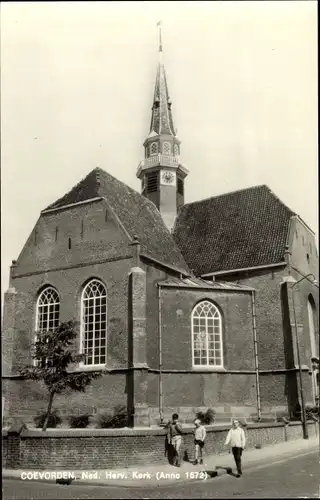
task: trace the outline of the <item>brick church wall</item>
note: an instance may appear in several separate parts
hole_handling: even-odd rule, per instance
[[[117,372],[104,375],[93,383],[84,394],[58,395],[53,406],[63,415],[67,416],[75,410],[79,412],[90,412],[101,409],[111,411],[116,404],[127,404],[127,374],[125,370],[128,365],[128,274],[132,266],[132,249],[128,244],[128,240],[104,202],[94,202],[41,216],[29,238],[17,262],[12,269],[12,277],[10,286],[14,288],[14,294],[10,295],[8,304],[11,308],[14,300],[15,313],[13,327],[5,330],[3,343],[6,347],[3,376],[17,375],[19,368],[32,362],[30,354],[30,345],[34,340],[36,301],[39,292],[43,286],[50,285],[56,288],[60,296],[60,321],[76,320],[79,325],[80,315],[80,299],[83,286],[90,279],[96,277],[106,284],[108,296],[108,326],[107,361],[108,369],[117,369]],[[45,393],[34,382],[5,378],[3,382],[6,401],[6,413],[9,419],[25,413],[31,422],[34,416],[46,408]],[[71,237],[71,250],[67,247]],[[78,335],[77,346],[79,348],[80,337]],[[10,309],[6,317],[10,320]]]
[[[162,303],[162,312],[163,404],[164,408],[180,408],[180,411],[200,407],[206,408],[211,407],[219,413],[229,412],[235,407],[240,408],[241,412],[256,413],[256,387],[255,383],[253,331],[251,300],[251,294],[228,291],[169,288],[163,287],[161,291]],[[191,316],[194,307],[198,302],[205,299],[213,301],[221,311],[223,319],[223,337],[224,367],[220,370],[193,369],[192,362]]]
[[[253,334],[251,300],[250,293],[240,293],[231,291],[182,289],[171,289],[163,287],[161,294],[163,300],[162,315],[163,369],[171,370],[192,370],[192,345],[191,318],[192,310],[199,301],[204,300],[212,301],[220,310],[223,320],[223,336],[224,366],[225,370],[254,370]]]
[[[291,274],[296,281],[300,280],[304,276],[311,274],[319,281],[319,263],[317,246],[314,234],[299,218],[295,217],[291,222],[289,242],[291,252],[290,261]],[[308,298],[314,303],[314,319],[315,343],[317,350],[317,354],[319,358],[319,288],[315,286],[305,279],[296,287],[295,298],[297,313],[297,322],[302,324],[302,329],[305,334],[301,336],[300,342],[301,346],[302,360],[302,364],[310,364],[311,348],[310,342],[308,310],[307,306]],[[309,279],[312,281],[313,277],[309,275]]]
[[[78,266],[109,259],[118,259],[125,256],[132,255],[132,250],[129,245],[129,241],[124,231],[104,200],[102,200],[42,214],[38,220],[25,245],[18,259],[15,274],[31,273],[74,266]]]
[[[289,274],[289,269],[284,263],[284,267],[261,270],[253,270],[248,273],[240,273],[232,275],[227,275],[221,279],[226,280],[255,288],[256,306],[256,325],[257,329],[261,400],[262,408],[266,410],[285,406],[294,407],[298,400],[298,386],[296,366],[298,366],[296,358],[295,333],[291,300],[288,296],[291,292],[292,283],[284,286],[283,281]],[[316,288],[305,279],[299,286],[299,293],[295,297],[295,308],[297,323],[303,325],[302,329],[299,334],[300,344],[301,362],[306,368],[310,363],[309,357],[310,349],[310,341],[307,311],[307,301],[310,293],[314,297],[318,297]],[[305,382],[306,401],[312,404],[311,387],[311,381],[307,371],[303,375]],[[290,272],[293,278],[297,280],[303,276],[291,268]],[[319,334],[317,330],[317,339],[319,339]]]
[[[13,356],[13,372],[16,373],[18,368],[27,363],[31,363],[30,350],[30,344],[33,340],[35,326],[36,302],[37,295],[43,286],[50,285],[56,288],[60,296],[60,321],[67,321],[72,319],[80,321],[80,298],[84,284],[91,278],[96,277],[103,281],[107,287],[108,299],[108,343],[107,347],[108,367],[113,368],[126,367],[128,357],[127,353],[128,305],[128,276],[131,266],[131,260],[127,259],[90,265],[78,268],[66,269],[62,272],[58,270],[47,273],[41,273],[14,278],[13,283],[18,293],[18,305],[19,313],[16,317],[15,331],[16,339]],[[80,338],[78,335],[78,349]]]
[[[103,375],[99,378],[93,381],[91,385],[87,387],[85,393],[65,393],[55,396],[53,405],[53,409],[57,411],[62,420],[62,424],[65,428],[69,426],[69,417],[72,415],[81,415],[86,414],[93,415],[97,412],[104,412],[113,413],[113,409],[118,405],[122,405],[127,406],[127,373],[112,373]],[[5,417],[4,425],[8,425],[23,421],[26,425],[34,426],[34,417],[46,411],[48,402],[48,394],[45,388],[38,383],[32,381],[4,379],[2,383],[8,406],[7,411],[8,416]]]

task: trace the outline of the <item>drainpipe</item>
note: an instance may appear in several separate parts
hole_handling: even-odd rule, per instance
[[[163,399],[162,376],[162,329],[161,306],[161,287],[159,283],[158,286],[158,321],[159,343],[159,405],[160,425],[164,424],[163,423]]]
[[[260,422],[261,418],[261,403],[260,394],[259,371],[259,367],[258,352],[257,341],[256,320],[255,297],[255,291],[251,291],[252,306],[252,310],[253,332],[254,350],[255,370],[256,386],[257,408],[257,413],[258,419]]]

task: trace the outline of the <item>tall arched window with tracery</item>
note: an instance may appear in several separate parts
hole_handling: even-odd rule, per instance
[[[82,293],[81,306],[81,352],[86,355],[84,362],[85,365],[105,365],[106,361],[107,324],[107,290],[104,284],[99,280],[93,278],[85,287]]]
[[[37,333],[52,331],[59,326],[60,308],[60,299],[58,293],[53,287],[49,286],[42,290],[42,291],[39,295],[36,306],[36,333],[35,340],[37,340]],[[38,360],[34,360],[36,365],[41,361]]]
[[[212,368],[217,367],[223,367],[222,325],[222,317],[217,307],[212,303],[206,300],[197,304],[193,310],[191,319],[192,325],[192,339],[193,361],[193,367],[208,367]]]
[[[311,294],[308,298],[307,306],[308,314],[309,332],[310,338],[311,356],[313,357],[317,356],[316,337],[316,310],[315,303]]]
[[[311,368],[311,372],[312,386],[314,405],[319,397],[319,368],[316,368],[312,361],[314,357],[315,358],[319,358],[319,351],[317,348],[318,343],[317,338],[317,333],[318,327],[316,307],[315,302],[312,296],[313,295],[309,295],[307,304],[308,318],[309,329],[310,341],[310,348],[311,358],[310,362]]]

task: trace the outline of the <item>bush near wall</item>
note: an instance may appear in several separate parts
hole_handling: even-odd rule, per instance
[[[113,414],[107,413],[98,413],[95,418],[96,422],[96,428],[122,428],[128,426],[128,419],[127,408],[122,405],[117,405],[114,409]]]
[[[56,411],[52,411],[49,417],[49,418],[47,426],[49,428],[55,428],[59,425],[61,424],[62,420],[58,413]],[[35,421],[36,428],[42,428],[45,420],[46,418],[46,412],[38,415],[34,418],[34,423]]]

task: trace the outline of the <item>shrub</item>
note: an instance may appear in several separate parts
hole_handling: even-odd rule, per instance
[[[75,416],[71,416],[69,419],[69,423],[71,428],[85,428],[89,425],[89,421],[90,415],[86,414],[85,415]]]
[[[47,427],[54,428],[61,424],[62,421],[60,417],[55,410],[50,414]],[[46,412],[38,415],[34,418],[34,423],[35,421],[36,428],[42,428],[46,418]]]
[[[319,419],[320,415],[320,408],[317,406],[307,406],[306,409],[306,418],[309,419]]]
[[[209,408],[204,414],[202,411],[197,412],[196,414],[196,418],[200,420],[202,424],[207,425],[209,425],[214,422],[216,413],[213,409]]]
[[[95,418],[96,420],[96,426],[99,428],[111,428],[110,423],[113,417],[112,414],[111,414],[107,412],[101,412],[103,413],[98,413]]]
[[[201,411],[200,411],[196,413],[196,418],[200,420],[202,424],[204,421],[204,416],[205,414]]]
[[[206,412],[204,416],[204,424],[208,425],[214,422],[216,413],[213,409],[209,408]]]
[[[97,417],[97,427],[102,428],[117,428],[126,427],[128,424],[128,419],[127,408],[121,405],[117,405],[114,409],[113,415],[107,412],[98,414]]]
[[[305,410],[306,418],[307,419],[318,420],[320,416],[320,410],[318,406],[306,406]],[[289,420],[296,421],[301,421],[302,419],[302,410],[298,406]]]

